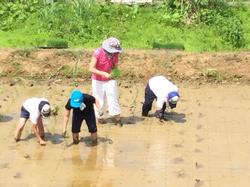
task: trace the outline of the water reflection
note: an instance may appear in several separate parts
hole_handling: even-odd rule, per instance
[[[73,147],[72,148],[72,162],[73,164],[81,169],[94,170],[97,168],[97,146],[88,148],[80,146],[75,146]],[[85,154],[88,153],[87,155]],[[84,149],[86,150],[83,150]]]
[[[110,167],[114,167],[115,163],[114,165],[114,147],[112,145],[111,146],[109,142],[105,143],[103,145],[103,157],[102,159],[103,165]],[[113,145],[113,142],[112,143]]]
[[[97,148],[96,146],[91,148],[90,147],[90,151],[86,160],[85,161],[85,168],[89,170],[93,170],[97,168]]]
[[[105,158],[105,163],[113,163],[114,161],[113,156],[107,153],[111,150],[107,149],[107,144],[101,144],[102,145],[101,147],[99,143],[99,146],[89,147],[85,146],[72,146],[71,152],[72,156],[72,163],[74,166],[72,175],[73,174],[74,178],[73,179],[68,186],[75,186],[92,187],[99,186],[106,187],[110,187],[114,186],[113,183],[113,177],[111,178],[100,178],[100,174],[104,171],[103,167],[105,167],[104,162],[99,162],[102,160],[99,160]],[[104,153],[102,152],[103,148],[103,145],[104,147]]]
[[[34,155],[34,159],[39,160],[43,160],[45,149],[45,147],[43,147],[39,146],[36,150]]]
[[[80,152],[79,148],[80,150],[79,146],[72,146],[71,155],[72,153],[71,159],[72,157],[72,164],[76,166],[80,166],[79,167],[83,165],[83,158],[82,160]]]

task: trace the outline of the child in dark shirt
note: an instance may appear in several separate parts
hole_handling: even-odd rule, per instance
[[[99,108],[99,104],[97,100],[92,96],[87,94],[85,94],[78,90],[74,90],[71,94],[70,98],[68,100],[66,106],[65,104],[65,109],[63,125],[63,135],[65,138],[67,130],[67,125],[69,120],[71,108],[73,110],[72,123],[72,129],[73,143],[78,145],[79,141],[79,134],[83,120],[85,120],[86,123],[88,127],[88,129],[91,134],[92,143],[97,145],[97,132],[96,119],[94,109],[94,103],[98,109]]]

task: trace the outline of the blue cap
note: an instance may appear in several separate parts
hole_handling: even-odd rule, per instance
[[[173,97],[178,96],[179,98],[179,93],[175,91],[168,93],[168,97],[167,95],[168,100],[171,100]]]
[[[170,92],[167,97],[168,98],[168,102],[173,103],[171,104],[176,104],[178,102],[179,98],[180,97],[178,92],[176,91],[172,91],[174,92]]]
[[[74,90],[71,94],[70,99],[70,103],[71,107],[75,108],[79,108],[80,106],[83,102],[83,100],[84,96],[82,92],[78,90]]]
[[[177,103],[179,98],[180,97],[178,92],[174,91],[172,92],[170,92],[167,97],[168,98],[168,102],[171,109],[176,108]]]

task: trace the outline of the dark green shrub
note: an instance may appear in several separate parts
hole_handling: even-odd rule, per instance
[[[68,42],[64,40],[60,39],[50,39],[52,40],[48,40],[47,44],[47,48],[55,48],[59,49],[68,48]]]
[[[216,22],[217,24],[217,30],[224,42],[227,43],[231,44],[234,48],[239,48],[244,46],[245,44],[245,40],[244,35],[242,22],[239,18],[235,16],[229,17],[224,18],[224,17],[219,16]]]
[[[152,48],[163,49],[174,49],[185,50],[185,48],[183,44],[177,43],[163,43],[165,44],[161,43],[153,42],[152,44]]]
[[[21,25],[21,27],[28,18],[29,20],[30,15],[34,13],[41,8],[39,1],[20,1],[22,0],[13,1],[1,0],[0,3],[0,30],[7,31],[7,30],[11,30]]]

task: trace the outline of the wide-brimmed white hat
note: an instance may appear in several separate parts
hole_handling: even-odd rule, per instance
[[[111,37],[103,41],[102,46],[103,49],[110,53],[120,53],[122,52],[122,48],[121,47],[120,42],[117,38]]]

